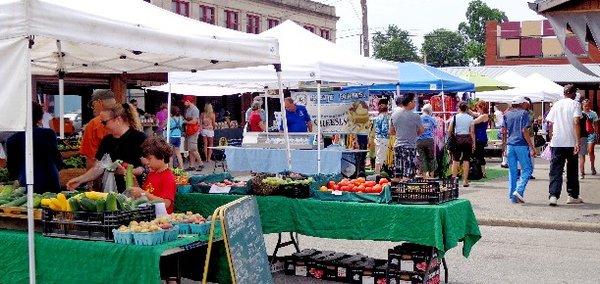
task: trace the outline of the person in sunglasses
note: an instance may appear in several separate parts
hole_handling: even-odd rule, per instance
[[[101,141],[105,137],[107,133],[105,126],[101,122],[102,120],[99,114],[104,110],[113,107],[116,103],[114,94],[111,90],[94,90],[89,106],[93,111],[95,117],[88,122],[84,129],[81,143],[80,154],[86,158],[86,168],[89,169],[93,167],[96,161],[95,156]]]
[[[138,184],[142,184],[139,178],[144,172],[144,168],[142,162],[142,145],[147,136],[140,130],[142,129],[138,114],[134,106],[124,102],[124,104],[117,104],[110,108],[104,110],[100,113],[101,123],[106,127],[107,135],[103,138],[95,155],[95,160],[100,161],[105,154],[109,154],[113,161],[120,160],[124,162],[115,170],[115,178],[118,192],[122,192],[126,189],[124,176],[127,165],[134,165],[133,174],[138,177]],[[67,184],[67,188],[71,190],[75,189],[83,183],[94,180],[100,176],[103,172],[92,168],[82,175],[70,180]]]

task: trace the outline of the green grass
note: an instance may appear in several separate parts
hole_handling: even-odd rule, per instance
[[[495,179],[506,177],[508,176],[508,169],[500,168],[488,168],[487,171],[487,176],[486,178],[473,182],[486,182],[491,181]]]

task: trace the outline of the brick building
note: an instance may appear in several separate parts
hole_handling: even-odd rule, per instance
[[[286,20],[292,20],[314,33],[329,40],[335,41],[337,17],[335,11],[335,7],[307,0],[187,0],[147,0],[147,2],[187,17],[209,23],[249,33],[260,33]]]

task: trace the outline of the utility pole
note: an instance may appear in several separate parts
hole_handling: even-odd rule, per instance
[[[362,18],[362,46],[363,56],[368,57],[370,56],[370,50],[369,52],[370,47],[369,34],[368,24],[367,11],[367,0],[361,0]]]

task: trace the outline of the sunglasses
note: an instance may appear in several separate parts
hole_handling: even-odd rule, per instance
[[[109,121],[113,119],[112,118],[107,120],[102,120],[101,122],[103,126],[106,126]]]

